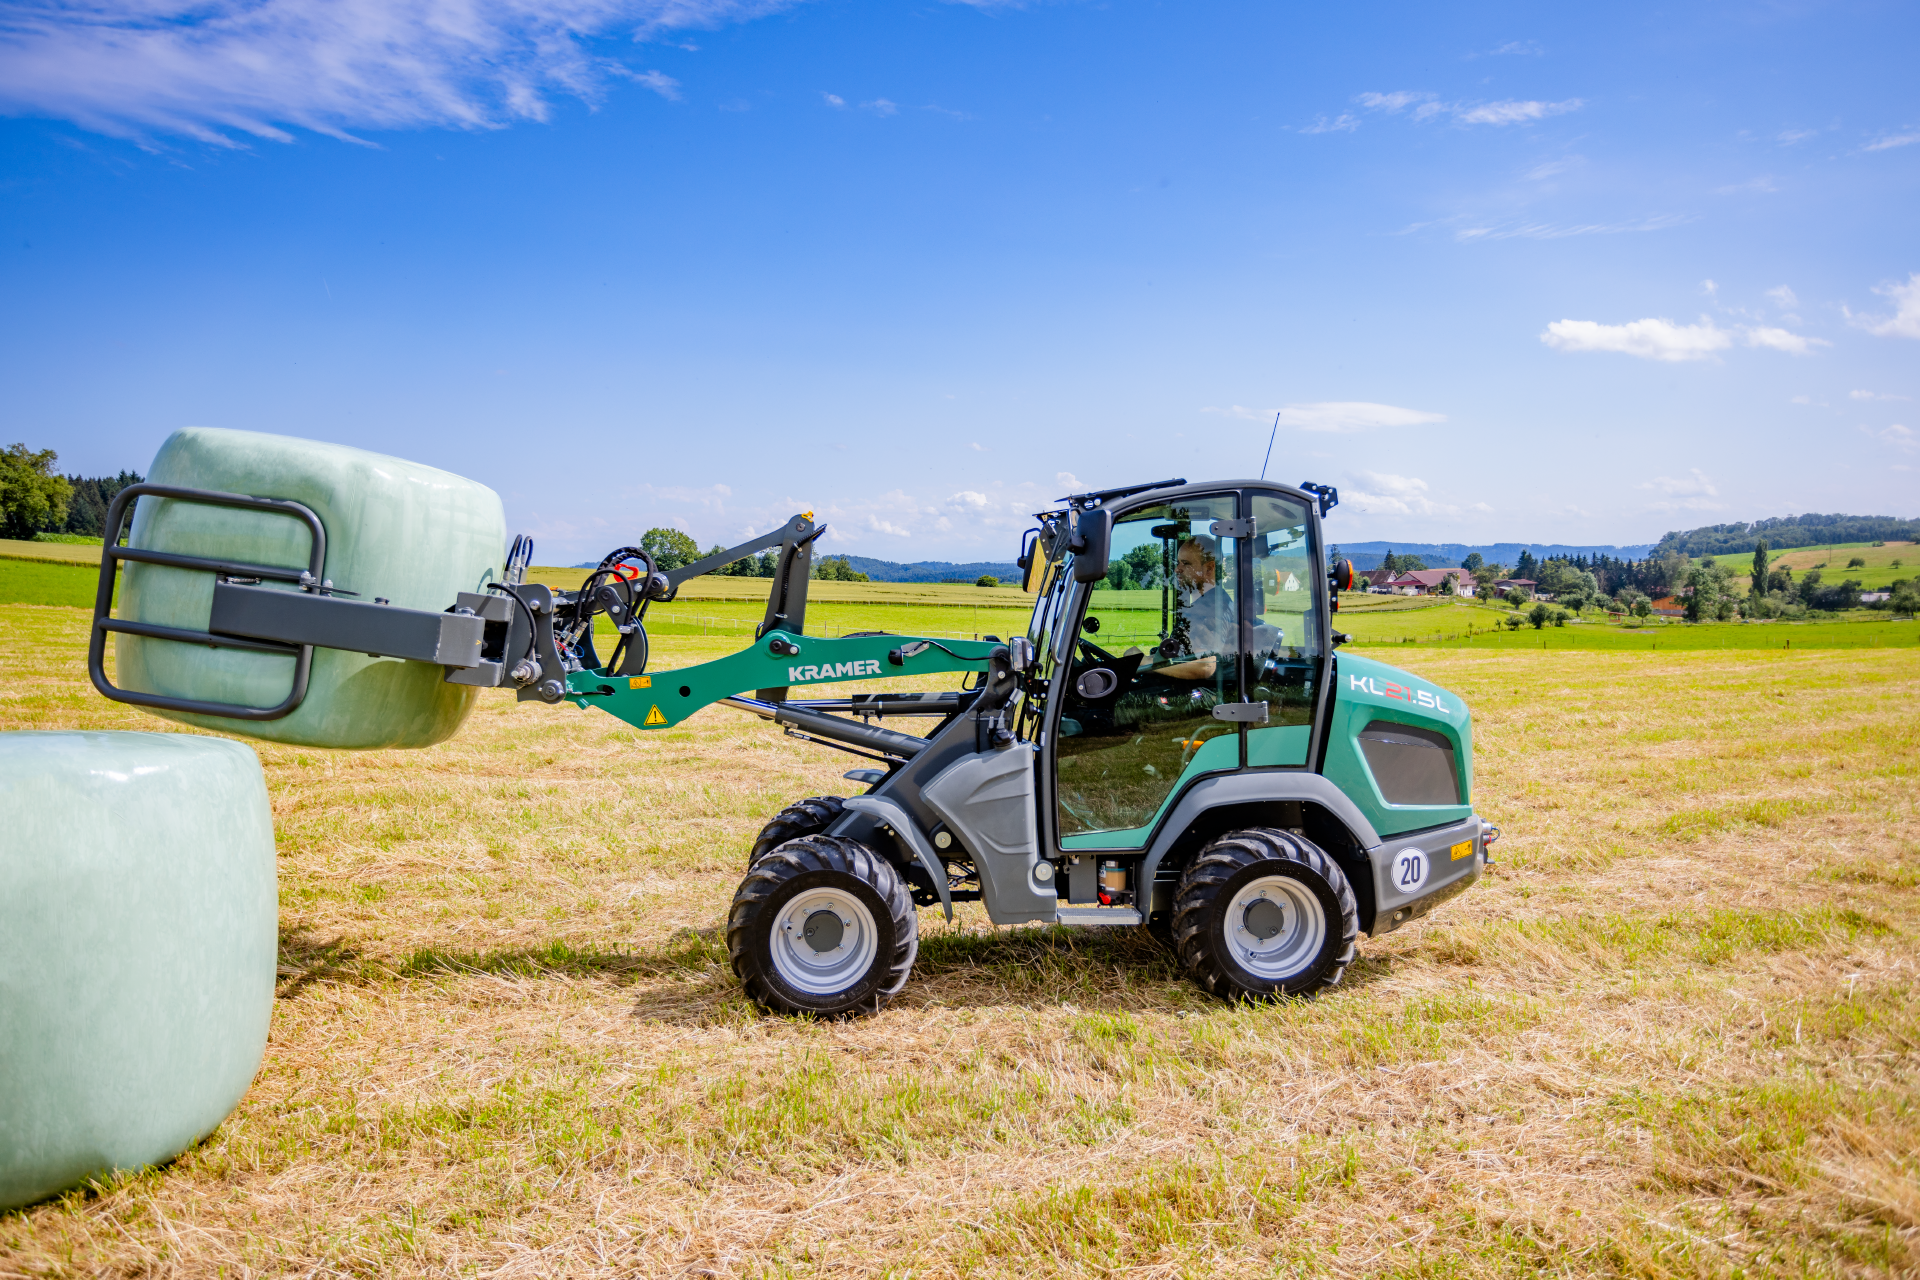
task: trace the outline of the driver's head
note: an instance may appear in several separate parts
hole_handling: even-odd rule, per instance
[[[1181,543],[1176,558],[1176,577],[1182,586],[1195,591],[1203,590],[1215,584],[1217,575],[1217,543],[1208,535],[1195,535]]]

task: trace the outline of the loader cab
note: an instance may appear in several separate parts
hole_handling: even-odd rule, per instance
[[[1111,519],[1104,578],[1076,582],[1072,529],[1082,512],[1053,513],[1033,554],[1048,554],[1028,635],[1037,656],[1022,710],[1020,736],[1041,746],[1039,801],[1042,843],[1069,871],[1061,894],[1071,903],[1132,904],[1133,892],[1117,889],[1129,864],[1147,847],[1185,789],[1208,775],[1254,769],[1305,770],[1315,761],[1329,645],[1327,582],[1315,498],[1284,486],[1249,481],[1151,490],[1098,505]],[[1216,717],[1218,705],[1263,703],[1264,722]]]

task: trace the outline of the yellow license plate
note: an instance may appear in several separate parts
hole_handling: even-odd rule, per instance
[[[1470,857],[1474,854],[1474,842],[1470,840],[1453,845],[1450,850],[1452,860],[1458,860]]]
[[[629,684],[630,689],[651,688],[651,676],[636,676],[630,677]]]

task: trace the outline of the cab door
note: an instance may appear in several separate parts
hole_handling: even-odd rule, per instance
[[[1254,532],[1248,541],[1246,597],[1247,699],[1268,704],[1266,724],[1251,727],[1247,740],[1247,764],[1251,767],[1305,767],[1312,758],[1314,716],[1325,681],[1327,626],[1323,556],[1317,543],[1318,529],[1306,502],[1283,493],[1255,492],[1248,495]]]
[[[1060,707],[1054,727],[1054,818],[1062,850],[1136,850],[1145,846],[1170,799],[1194,776],[1242,766],[1238,726],[1212,717],[1217,703],[1240,700],[1243,539],[1213,535],[1212,524],[1238,518],[1239,495],[1232,491],[1124,510],[1114,518],[1107,578],[1091,587],[1079,632],[1071,641],[1071,657],[1055,666],[1053,679]]]

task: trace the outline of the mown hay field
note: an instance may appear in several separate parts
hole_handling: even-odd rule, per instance
[[[457,739],[425,752],[353,754],[263,746],[281,855],[282,975],[267,1060],[236,1114],[177,1163],[0,1217],[0,1275],[1137,1275],[1882,1274],[1920,1270],[1920,1063],[1917,649],[1579,653],[1407,647],[1395,659],[1466,698],[1476,713],[1478,807],[1506,831],[1486,880],[1427,919],[1364,946],[1344,985],[1314,1001],[1232,1007],[1198,994],[1146,937],[923,917],[921,962],[903,997],[876,1018],[830,1025],[764,1017],[741,999],[717,932],[753,833],[785,801],[835,789],[852,761],[718,708],[646,737],[604,715],[486,700]],[[0,605],[0,727],[167,729],[87,688],[81,610]],[[655,650],[667,666],[725,652],[733,641],[662,637]]]
[[[1892,542],[1875,545],[1870,543],[1832,544],[1808,548],[1794,548],[1770,553],[1770,566],[1791,568],[1797,576],[1819,566],[1824,581],[1835,584],[1848,578],[1860,580],[1867,590],[1886,589],[1893,581],[1920,576],[1920,546],[1909,542]],[[1732,554],[1714,557],[1738,578],[1750,570],[1751,554]],[[1863,567],[1849,568],[1847,563],[1856,557],[1866,562]]]

